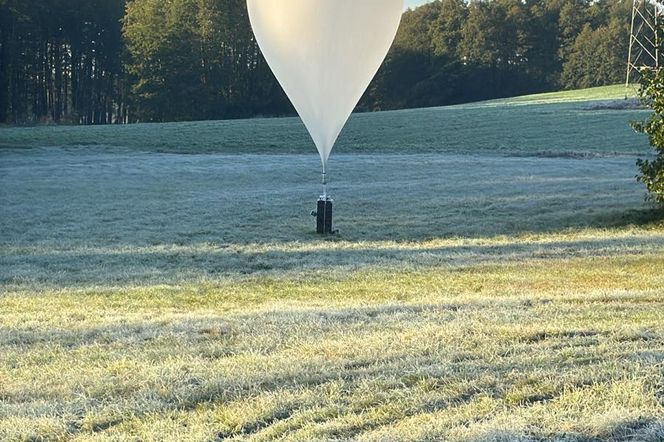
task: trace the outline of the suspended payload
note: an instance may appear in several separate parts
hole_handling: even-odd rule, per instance
[[[323,170],[323,197],[327,199],[326,188],[329,156],[344,125],[381,65],[395,37],[404,7],[403,0],[247,0],[250,21],[259,46],[273,72],[297,111],[309,132],[319,152]]]

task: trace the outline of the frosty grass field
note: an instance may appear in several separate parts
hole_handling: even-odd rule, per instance
[[[636,157],[649,155],[646,139],[632,132],[627,123],[646,114],[641,110],[616,110],[586,99],[620,98],[620,87],[434,109],[355,115],[330,162],[339,237],[324,239],[314,235],[310,212],[319,190],[319,159],[298,119],[279,119],[109,127],[0,128],[0,440],[359,440],[530,441],[664,440],[664,222],[644,201],[644,189],[634,181]]]

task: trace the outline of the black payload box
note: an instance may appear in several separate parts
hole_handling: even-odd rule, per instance
[[[333,206],[333,201],[330,197],[321,196],[317,202],[317,210],[315,213],[316,218],[317,234],[333,234],[332,224]]]

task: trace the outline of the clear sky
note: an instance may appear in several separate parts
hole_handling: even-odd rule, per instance
[[[406,0],[406,7],[414,7],[428,2],[431,0]]]

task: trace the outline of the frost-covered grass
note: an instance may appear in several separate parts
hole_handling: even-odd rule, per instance
[[[647,140],[633,133],[626,125],[628,121],[642,118],[648,112],[628,110],[598,110],[590,99],[606,101],[621,98],[616,93],[619,87],[611,87],[538,95],[449,107],[353,115],[335,149],[335,153],[396,154],[431,153],[491,153],[502,155],[584,156],[602,154],[640,154],[647,151]],[[0,148],[50,147],[85,148],[96,146],[103,148],[116,147],[125,149],[166,153],[285,154],[312,154],[311,141],[302,123],[297,118],[275,118],[231,121],[195,122],[83,127],[49,126],[5,128],[0,129]],[[544,106],[538,102],[548,102],[553,95],[555,102]]]
[[[318,194],[318,160],[297,123],[290,119],[121,127],[0,129],[0,154],[0,440],[400,440],[580,440],[661,441],[664,437],[664,222],[643,200],[643,189],[634,182],[636,155],[647,155],[646,142],[630,132],[627,122],[642,116],[642,111],[597,111],[584,102],[525,106],[468,106],[356,116],[332,160],[336,218],[341,235],[326,240],[315,236],[309,213]]]

